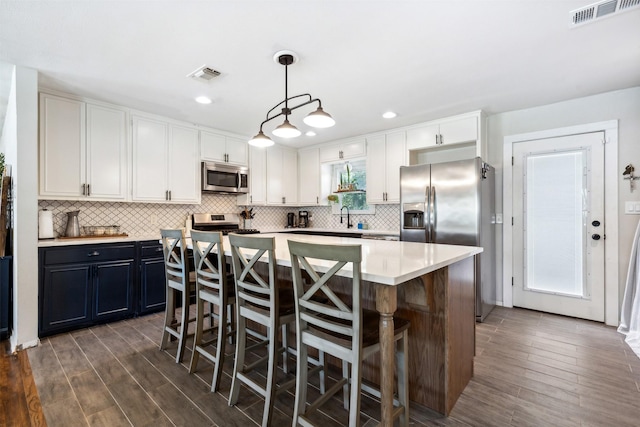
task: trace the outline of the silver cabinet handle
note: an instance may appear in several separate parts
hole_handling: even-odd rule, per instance
[[[87,254],[88,257],[98,256],[101,254],[97,251],[93,251],[93,252]]]
[[[159,247],[154,251],[158,252],[162,252],[163,250],[163,248],[161,247]]]
[[[165,200],[169,201],[167,200],[169,200],[168,191],[167,189],[165,192]]]
[[[87,184],[87,196],[90,196],[91,195],[90,188],[90,184]]]
[[[250,203],[252,203],[252,195],[250,195]]]
[[[172,193],[170,189],[168,193],[169,195],[169,201],[173,200],[172,199]]]
[[[82,194],[83,196],[86,195],[86,184],[82,184]]]
[[[286,198],[284,197],[282,197],[282,203],[285,204],[286,202],[285,203]]]

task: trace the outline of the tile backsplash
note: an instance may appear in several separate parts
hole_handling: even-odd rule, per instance
[[[236,206],[236,196],[202,194],[201,205],[179,205],[169,204],[73,201],[39,200],[39,208],[53,211],[54,231],[57,236],[64,235],[67,218],[66,212],[80,210],[79,221],[81,226],[95,226],[120,225],[120,231],[131,236],[145,236],[157,234],[160,228],[174,228],[183,227],[188,214],[199,212],[238,213],[242,210],[242,206]],[[283,228],[286,224],[287,212],[293,212],[297,214],[299,210],[308,210],[311,217],[311,227],[337,229],[346,228],[346,224],[340,224],[339,215],[332,215],[330,206],[300,207],[255,206],[253,210],[254,216],[251,227],[261,229]],[[399,230],[399,205],[377,205],[375,215],[352,215],[352,221],[355,225],[361,220],[366,220],[370,229],[381,230]]]

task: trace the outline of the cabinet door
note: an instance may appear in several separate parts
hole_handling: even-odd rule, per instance
[[[86,108],[87,122],[86,136],[87,140],[87,177],[86,181],[88,188],[87,195],[93,198],[123,200],[127,197],[127,150],[126,113],[121,110],[95,105],[87,104]]]
[[[400,167],[406,165],[405,132],[394,132],[386,135],[386,167],[385,182],[386,194],[385,201],[388,203],[399,203],[400,199],[400,177],[399,173]],[[369,173],[367,173],[367,179],[369,179]]]
[[[283,150],[277,146],[271,146],[266,150],[267,168],[267,177],[266,181],[267,199],[267,204],[281,205],[285,203],[284,194],[284,186],[282,181],[283,175],[282,171],[284,166],[283,159]]]
[[[86,175],[85,167],[86,163],[85,142],[85,104],[78,101],[42,94],[40,98],[40,192],[40,196],[55,196],[63,198],[78,198],[83,196],[82,191]]]
[[[142,259],[140,263],[141,268],[140,287],[140,303],[139,312],[143,314],[164,310],[166,302],[166,293],[165,270],[164,261],[162,257],[160,258],[146,259]]]
[[[320,204],[320,172],[319,149],[311,149],[309,150],[302,150],[298,152],[298,202],[300,206],[312,206]]]
[[[171,125],[170,130],[169,161],[169,184],[167,189],[171,192],[169,198],[171,202],[185,203],[195,203],[199,204],[201,199],[200,182],[201,177],[199,149],[198,132],[195,128],[191,128],[174,125]]]
[[[297,155],[297,151],[286,149],[283,152],[283,167],[281,171],[282,175],[283,190],[283,194],[285,198],[285,203],[288,205],[298,205],[298,178]]]
[[[248,144],[246,140],[243,140],[238,138],[226,137],[226,144],[227,162],[240,165],[247,165]]]
[[[40,271],[43,271],[42,285],[40,297],[41,305],[41,314],[39,327],[40,337],[58,331],[71,329],[90,324],[91,320],[91,264],[74,264],[72,265],[46,266]]]
[[[368,204],[379,204],[385,201],[385,194],[386,188],[385,184],[386,152],[386,148],[385,135],[367,138],[367,150],[366,171],[367,191],[366,196]]]
[[[168,166],[168,127],[167,123],[141,117],[133,117],[133,200],[138,201],[166,201],[168,188],[167,172]]]
[[[451,144],[475,141],[478,139],[478,126],[476,117],[471,117],[448,122],[443,122],[440,126],[440,133],[442,136],[442,144]]]
[[[95,265],[94,278],[94,304],[93,321],[102,322],[107,320],[125,317],[133,313],[133,299],[134,267],[135,261],[133,259],[120,262],[100,263]]]
[[[366,144],[364,139],[355,141],[348,142],[343,144],[341,148],[342,154],[342,158],[345,159],[365,156],[366,152]]]
[[[427,147],[431,147],[436,145],[436,138],[439,133],[439,125],[431,125],[412,129],[406,131],[406,149],[408,150],[421,149]]]
[[[225,136],[203,131],[200,132],[201,144],[201,152],[202,160],[207,161],[224,162],[226,153],[226,143]]]
[[[249,164],[250,184],[249,193],[237,196],[237,205],[264,205],[267,201],[267,192],[266,188],[267,176],[267,149],[259,147],[249,147]]]
[[[341,146],[337,145],[329,146],[320,147],[319,152],[320,162],[328,162],[338,160],[340,159]]]

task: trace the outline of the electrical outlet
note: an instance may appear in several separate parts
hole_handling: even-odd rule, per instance
[[[496,223],[498,224],[502,224],[503,222],[503,214],[501,213],[497,213],[496,216]]]
[[[149,220],[150,225],[157,225],[158,223],[158,218],[156,214],[151,214]]]

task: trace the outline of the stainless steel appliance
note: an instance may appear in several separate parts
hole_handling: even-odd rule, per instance
[[[292,212],[289,212],[287,215],[287,223],[286,228],[292,228],[297,227],[296,215]]]
[[[192,222],[192,229],[199,231],[220,231],[225,235],[229,233],[248,234],[256,234],[261,232],[256,229],[241,229],[238,225],[238,218],[237,214],[196,213],[195,213],[194,212]]]
[[[309,227],[309,212],[305,210],[301,211],[299,211],[299,214],[298,227],[302,228],[306,228]]]
[[[466,160],[402,167],[400,168],[401,216],[400,240],[430,243],[481,246],[484,250],[476,259],[476,319],[482,322],[495,305],[496,295],[495,270],[495,234],[493,226],[495,222],[495,169],[478,158]]]
[[[209,192],[231,194],[240,194],[249,192],[249,171],[248,167],[208,162],[202,162],[202,192]]]

